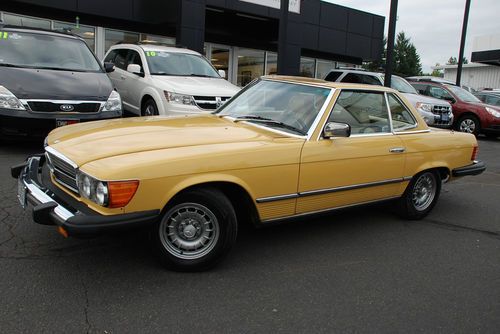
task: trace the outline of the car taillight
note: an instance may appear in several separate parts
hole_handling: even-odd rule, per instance
[[[475,161],[477,156],[478,150],[478,146],[474,146],[473,149],[471,157],[471,161]]]

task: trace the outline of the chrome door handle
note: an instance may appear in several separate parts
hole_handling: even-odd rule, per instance
[[[389,150],[391,154],[392,153],[401,153],[405,152],[405,148],[403,147],[395,147],[393,148],[392,148]]]

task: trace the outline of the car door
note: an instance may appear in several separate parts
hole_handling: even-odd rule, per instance
[[[325,210],[400,196],[405,159],[405,149],[400,138],[392,133],[385,94],[381,92],[358,90],[342,90],[326,122],[337,122],[346,123],[351,126],[351,137],[326,139],[321,137],[309,140],[305,143],[302,151],[296,214]]]
[[[127,90],[125,86],[125,82],[126,76],[125,76],[127,64],[128,49],[113,49],[104,60],[111,62],[115,65],[115,70],[109,74],[109,76],[116,89],[120,95],[124,106],[127,109],[129,98],[127,94]],[[114,58],[109,56],[114,52]]]
[[[141,104],[142,94],[146,86],[147,86],[145,76],[140,76],[140,75],[126,71],[123,75],[124,79],[123,84],[128,96],[127,97],[126,105],[126,109],[140,115],[141,110]],[[140,55],[138,51],[133,50],[129,50],[127,58],[127,66],[130,64],[136,64],[141,66],[141,70],[144,75],[145,71],[144,67],[143,62]]]

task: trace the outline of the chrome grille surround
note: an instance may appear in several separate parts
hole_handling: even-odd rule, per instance
[[[436,115],[442,116],[443,115],[448,115],[449,117],[449,121],[442,121],[440,116],[440,120],[435,120],[435,124],[440,125],[446,125],[451,124],[452,118],[452,111],[450,106],[444,105],[433,105],[432,109],[432,113]]]
[[[228,101],[231,97],[208,96],[193,96],[195,102],[198,107],[199,108],[205,110],[215,110],[222,106],[224,103]]]
[[[49,146],[45,147],[46,153],[45,153],[50,170],[54,178],[58,183],[75,193],[79,195],[77,180],[77,174],[78,168],[76,164],[66,157],[54,149]]]

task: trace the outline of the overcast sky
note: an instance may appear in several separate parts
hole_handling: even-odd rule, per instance
[[[398,0],[398,20],[396,26],[396,32],[404,31],[407,37],[410,37],[420,56],[424,72],[431,72],[430,66],[434,66],[436,63],[445,64],[450,56],[458,57],[465,4],[465,0]],[[472,0],[469,17],[466,45],[464,56],[470,60],[474,36],[500,34],[500,0]],[[387,36],[390,4],[391,0],[323,0],[333,3],[361,10],[386,17],[385,36]]]

